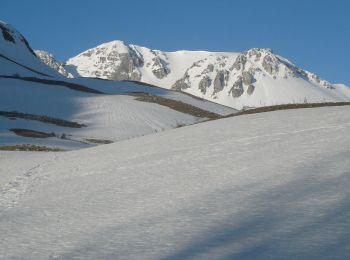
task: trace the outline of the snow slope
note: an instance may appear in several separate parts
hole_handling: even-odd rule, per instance
[[[0,258],[9,259],[347,259],[350,254],[350,186],[350,107],[340,107],[292,110],[250,115],[218,120],[98,147],[63,153],[45,153],[39,156],[31,153],[0,152]]]
[[[350,88],[340,90],[338,85],[334,85],[320,78],[314,74],[299,68],[283,57],[276,55],[269,49],[254,48],[242,53],[232,53],[197,51],[188,51],[166,52],[150,49],[135,45],[128,45],[121,41],[112,41],[83,52],[67,61],[66,69],[75,76],[92,77],[115,80],[133,80],[147,83],[169,89],[179,90],[211,101],[238,109],[249,107],[257,107],[290,103],[304,103],[350,101]]]
[[[91,139],[117,141],[165,130],[202,121],[203,119],[175,111],[167,107],[156,104],[137,101],[134,97],[123,95],[98,95],[71,90],[58,85],[54,86],[29,82],[25,82],[15,79],[0,79],[0,111],[13,111],[62,119],[86,125],[86,127],[78,128],[62,127],[35,121],[30,121],[22,119],[0,118],[0,132],[2,136],[0,140],[0,145],[9,145],[27,143],[70,149],[87,147],[86,140]],[[53,132],[60,136],[64,134],[74,141],[51,138],[44,139],[19,137],[8,130],[12,128],[21,128],[47,132]]]

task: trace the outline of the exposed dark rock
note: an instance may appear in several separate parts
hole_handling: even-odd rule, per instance
[[[236,59],[231,68],[230,69],[230,70],[234,69],[239,70],[244,70],[244,69],[247,59],[244,54],[240,54]]]
[[[213,72],[214,70],[214,65],[212,64],[208,64],[207,69],[209,72]]]
[[[3,38],[7,41],[14,43],[15,43],[15,40],[11,33],[11,31],[4,25],[0,23],[0,29],[2,30]]]
[[[223,90],[223,89],[225,85],[225,71],[219,71],[216,76],[214,80],[214,92],[213,94],[217,93]]]
[[[278,64],[276,59],[272,58],[272,56],[268,55],[266,55],[263,59],[262,65],[266,72],[270,74],[271,75],[275,75],[278,71]]]
[[[244,92],[243,84],[243,80],[242,77],[238,77],[238,79],[236,81],[233,85],[230,91],[230,92],[234,98],[240,97]]]
[[[184,78],[183,78],[178,80],[172,85],[171,89],[181,91],[182,89],[186,89],[191,87],[186,83]]]
[[[142,76],[141,73],[137,72],[132,72],[130,76],[130,80],[136,81],[140,81]]]
[[[178,91],[182,91],[180,90],[185,89],[190,88],[190,86],[188,82],[189,76],[187,70],[186,72],[182,78],[178,80],[172,85],[171,89],[177,90]]]
[[[159,58],[160,57],[156,57],[152,59],[153,63],[153,67],[152,72],[158,79],[161,79],[165,77],[170,73],[170,69],[167,67],[166,62]]]
[[[249,85],[247,89],[247,94],[249,95],[253,94],[253,93],[255,89],[256,88],[252,85]]]
[[[207,94],[206,93],[207,88],[209,88],[211,84],[212,80],[207,76],[203,77],[199,83],[198,87],[203,94]]]
[[[242,74],[242,79],[244,84],[246,85],[250,85],[256,81],[252,74],[249,72],[243,71]]]
[[[133,65],[137,67],[142,67],[144,65],[144,61],[142,55],[133,48],[129,46],[128,45],[129,55],[131,58],[133,62]]]
[[[134,60],[130,55],[129,53],[119,53],[115,51],[111,51],[107,57],[107,60],[116,64],[119,60],[119,64],[114,67],[114,72],[111,73],[110,78],[112,80],[123,80],[136,79],[140,79],[141,77],[140,73],[135,70]],[[137,60],[139,59],[134,59]]]
[[[261,57],[262,56],[261,51],[260,49],[255,48],[250,50],[249,49],[248,54],[249,58],[255,57],[255,61],[259,61]]]

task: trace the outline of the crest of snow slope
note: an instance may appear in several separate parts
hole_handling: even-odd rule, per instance
[[[15,75],[24,76],[28,76],[43,77],[44,75],[57,77],[61,77],[60,74],[46,65],[39,59],[37,57],[27,41],[23,36],[23,35],[7,23],[0,21],[0,63],[1,75],[7,75],[11,76]]]
[[[52,54],[45,51],[39,50],[35,50],[34,52],[39,59],[47,65],[61,74],[66,77],[71,78],[73,77],[70,73],[66,71],[64,67],[64,63],[62,62],[57,61],[53,55]]]
[[[347,259],[350,253],[350,192],[350,170],[350,111],[348,107],[291,110],[237,117],[214,121],[94,148],[64,153],[48,153],[36,158],[30,153],[0,153],[0,218],[2,223],[0,227],[0,255],[6,259],[167,259]]]
[[[228,53],[197,51],[164,52],[134,45],[128,45],[120,41],[113,41],[88,50],[67,61],[67,70],[71,71],[74,76],[95,77],[114,80],[135,80],[170,89],[180,90],[221,104],[239,109],[246,107],[255,107],[290,103],[350,101],[350,90],[340,91],[338,86],[321,79],[314,74],[301,69],[282,57],[276,55],[269,49],[251,49],[242,53]]]

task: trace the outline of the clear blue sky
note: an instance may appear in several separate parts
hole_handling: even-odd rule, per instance
[[[242,51],[252,47],[269,47],[279,54],[289,59],[302,68],[309,70],[332,82],[340,82],[350,85],[350,0],[211,0],[126,0],[122,1],[102,0],[31,0],[1,0],[0,11],[0,19],[12,24],[26,36],[33,48],[50,51],[59,59],[64,60],[101,43],[117,39],[127,42],[167,51],[183,49],[193,50],[230,51]]]

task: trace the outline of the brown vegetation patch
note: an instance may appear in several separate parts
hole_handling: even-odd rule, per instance
[[[170,99],[145,93],[132,93],[129,95],[135,96],[138,101],[153,103],[168,107],[174,110],[197,117],[203,118],[216,119],[221,118],[221,116],[215,113],[207,111],[191,105],[184,103],[183,102]]]
[[[53,137],[57,136],[53,133],[50,133],[33,130],[17,128],[11,128],[10,131],[14,132],[16,135],[25,137],[40,138],[46,138]]]
[[[58,148],[53,148],[45,146],[40,146],[28,144],[19,144],[17,145],[12,145],[4,146],[0,146],[0,150],[5,151],[47,151],[54,152],[65,151],[65,150]]]
[[[14,118],[21,118],[21,119],[37,121],[45,123],[52,124],[59,126],[65,127],[76,128],[86,127],[86,125],[75,122],[65,120],[51,117],[48,116],[31,114],[18,112],[14,111],[12,112],[4,111],[0,111],[0,116],[2,116],[13,119]]]
[[[328,107],[333,106],[341,106],[350,105],[350,102],[325,102],[323,103],[313,103],[293,104],[286,104],[282,105],[268,106],[256,108],[245,110],[243,110],[237,113],[226,116],[223,117],[226,117],[238,116],[242,115],[269,112],[281,110],[297,109],[306,108]]]

